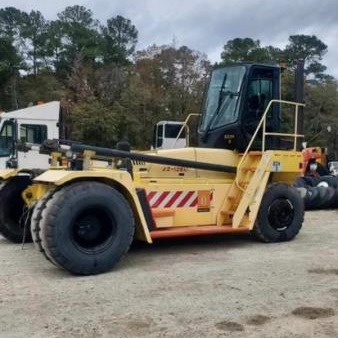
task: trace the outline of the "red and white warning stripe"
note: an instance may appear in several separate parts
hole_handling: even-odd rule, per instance
[[[174,208],[193,207],[197,205],[198,195],[196,191],[166,191],[156,192],[152,191],[147,193],[147,199],[151,208]]]

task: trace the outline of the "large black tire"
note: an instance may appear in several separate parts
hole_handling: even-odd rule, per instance
[[[331,196],[329,190],[330,187],[320,186],[316,188],[318,190],[320,198],[316,205],[314,205],[314,209],[325,209],[330,201]]]
[[[333,208],[338,208],[338,188],[336,188],[335,191],[335,196],[333,198],[333,202],[331,206]]]
[[[304,204],[302,199],[296,188],[282,183],[275,183],[268,187],[268,188],[264,194],[255,224],[252,233],[260,240],[267,243],[274,242],[288,241],[293,239],[301,229],[304,217]]]
[[[47,260],[49,260],[53,263],[46,254],[44,249],[43,248],[41,243],[40,232],[40,228],[39,224],[42,218],[42,211],[45,209],[47,201],[49,200],[54,192],[54,190],[51,190],[44,195],[44,197],[39,200],[36,204],[33,211],[31,218],[31,235],[35,248],[43,254]]]
[[[17,176],[3,182],[0,187],[0,231],[5,238],[15,243],[22,243],[25,235],[25,241],[27,242],[31,241],[29,226],[30,220],[28,216],[25,232],[24,225],[24,221],[27,215],[24,215],[25,209],[25,203],[20,194],[32,183],[30,176],[26,175],[24,176]]]
[[[327,176],[323,176],[318,178],[316,184],[316,186],[322,186],[327,187],[329,186],[335,189],[338,187],[338,184],[337,177],[329,175]]]
[[[294,186],[297,187],[304,187],[304,188],[308,186],[308,183],[305,181],[304,177],[297,177],[294,183]]]
[[[97,182],[78,182],[60,189],[50,196],[45,203],[41,202],[40,209],[34,217],[39,213],[41,218],[34,229],[39,231],[36,237],[39,242],[38,246],[47,258],[57,265],[75,274],[88,275],[102,273],[111,269],[129,249],[134,236],[135,226],[133,214],[130,205],[123,196],[113,188],[105,184]]]
[[[305,205],[305,209],[308,210],[314,209],[318,203],[319,203],[321,198],[319,194],[319,191],[317,187],[309,187],[307,190],[307,194],[304,201]]]
[[[306,184],[306,185],[311,187],[315,186],[317,181],[317,177],[311,176],[304,176],[303,178]]]
[[[332,187],[331,186],[325,189],[327,189],[327,199],[323,206],[323,208],[333,208],[333,206],[335,202],[335,198],[336,190]]]

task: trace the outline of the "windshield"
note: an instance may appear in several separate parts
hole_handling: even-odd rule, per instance
[[[236,121],[238,114],[238,103],[239,93],[246,69],[244,66],[236,66],[234,67],[222,68],[214,70],[212,74],[204,106],[202,112],[202,118],[200,128],[202,131],[208,129],[213,129]]]

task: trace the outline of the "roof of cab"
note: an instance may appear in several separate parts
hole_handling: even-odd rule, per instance
[[[52,101],[50,102],[33,106],[9,112],[0,113],[0,118],[12,119],[10,118],[17,119],[41,120],[59,121],[60,105],[60,101]]]

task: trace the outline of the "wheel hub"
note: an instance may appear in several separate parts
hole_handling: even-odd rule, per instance
[[[72,236],[73,240],[77,246],[81,249],[89,250],[98,249],[106,244],[110,240],[115,228],[114,221],[107,212],[101,209],[97,208],[93,208],[85,211],[78,215],[73,224],[72,231]]]
[[[276,199],[270,206],[268,214],[268,218],[271,225],[274,229],[278,231],[282,231],[288,228],[291,224],[293,220],[294,216],[294,209],[290,201],[287,199],[279,198],[281,199]]]
[[[92,241],[98,238],[99,235],[101,230],[101,226],[99,220],[94,216],[86,216],[79,221],[81,222],[76,223],[75,231],[79,237],[80,238],[86,241]]]

